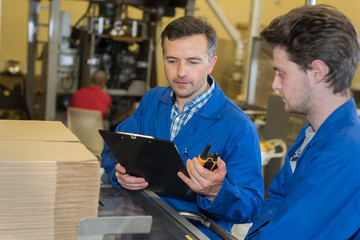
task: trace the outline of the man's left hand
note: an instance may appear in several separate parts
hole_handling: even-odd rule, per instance
[[[195,192],[202,195],[206,196],[207,198],[214,199],[220,190],[224,179],[227,173],[226,169],[226,165],[224,161],[218,156],[217,167],[215,170],[211,171],[203,167],[200,163],[198,159],[194,157],[192,160],[188,159],[186,163],[188,172],[190,177],[185,176],[182,172],[178,172],[178,176],[183,181]]]

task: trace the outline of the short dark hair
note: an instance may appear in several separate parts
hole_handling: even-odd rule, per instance
[[[349,19],[335,8],[327,5],[306,5],[301,7],[293,9],[288,13],[273,20],[260,34],[272,48],[277,47],[284,48],[288,54],[290,60],[299,65],[305,71],[309,69],[312,62],[317,59],[324,61],[329,68],[329,72],[326,77],[326,81],[333,87],[333,93],[343,92],[347,92],[351,85],[359,60],[360,51],[358,34],[355,28]]]
[[[161,44],[163,52],[164,50],[164,41],[166,37],[170,40],[174,40],[199,34],[205,34],[208,44],[208,48],[209,60],[214,56],[216,52],[217,42],[217,35],[215,30],[205,19],[192,16],[184,16],[179,18],[178,18],[173,21],[166,26],[161,35]]]

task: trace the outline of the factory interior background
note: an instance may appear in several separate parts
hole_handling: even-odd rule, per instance
[[[126,1],[125,17],[131,20],[128,25],[134,28],[134,23],[139,24],[138,32],[131,39],[119,38],[114,40],[125,44],[111,44],[100,30],[99,4],[106,1],[95,1],[91,10],[87,12],[90,1],[80,0],[52,0],[60,7],[56,11],[58,18],[55,22],[57,26],[61,25],[60,13],[65,13],[70,26],[82,30],[73,32],[70,36],[76,38],[75,48],[61,46],[61,39],[55,40],[55,48],[48,47],[53,43],[48,39],[51,19],[51,0],[0,0],[0,84],[11,89],[18,83],[29,109],[25,113],[15,110],[8,113],[0,106],[0,119],[27,119],[61,121],[66,125],[66,106],[73,92],[89,84],[91,73],[101,65],[104,69],[123,68],[121,73],[107,85],[107,90],[113,101],[113,111],[107,127],[111,130],[132,113],[134,105],[148,89],[157,86],[167,86],[163,67],[160,34],[164,27],[175,18],[185,15],[186,10],[182,0],[162,0],[154,1],[168,5],[170,1],[176,3],[175,7],[155,12],[155,19],[148,20],[149,24],[146,28],[142,10],[131,5],[142,0]],[[291,9],[307,4],[305,0],[193,0],[194,6],[191,10],[195,16],[204,17],[213,25],[217,32],[219,41],[217,51],[218,60],[212,74],[227,96],[247,112],[258,128],[261,139],[281,139],[282,153],[266,159],[274,158],[263,169],[265,187],[268,188],[271,181],[280,168],[283,160],[281,156],[294,141],[301,127],[305,125],[307,120],[303,116],[285,113],[281,99],[272,96],[271,84],[274,76],[271,50],[259,37],[260,30],[267,25],[276,17],[286,13]],[[360,1],[346,0],[317,0],[315,4],[327,4],[336,7],[348,17],[360,32],[360,19],[359,15]],[[360,109],[360,72],[358,68],[352,84],[353,94],[357,93],[357,105]],[[28,31],[34,30],[30,20],[35,14],[38,21],[36,28],[37,40],[35,44]],[[119,47],[115,64],[109,61],[108,47]],[[71,63],[63,67],[60,63],[61,57],[72,56]],[[31,13],[32,2],[38,2],[42,7]],[[57,28],[56,38],[60,37],[61,30]],[[60,61],[55,65],[53,59]],[[15,70],[15,74],[8,73]],[[66,87],[62,86],[64,80]],[[18,103],[15,108],[20,108]],[[104,7],[104,11],[110,10]]]
[[[26,74],[27,66],[27,38],[29,14],[29,0],[1,0],[0,23],[1,27],[0,36],[0,70],[4,70],[8,60],[14,60],[19,61],[22,72]],[[247,33],[252,7],[252,0],[243,0],[239,1],[231,0],[222,0],[217,2],[232,24],[240,31],[242,39],[246,44],[247,38]],[[229,44],[224,44],[223,41],[232,43],[231,38],[205,0],[195,0],[194,16],[205,16],[208,20],[215,28],[218,34],[220,41],[217,53],[219,60],[214,71],[218,71],[228,72],[222,67],[223,63],[229,61],[227,55],[222,56],[223,48],[226,51]],[[264,0],[262,5],[261,22],[261,26],[266,26],[275,17],[285,13],[291,9],[305,4],[306,0]],[[360,6],[360,2],[349,0],[338,1],[334,0],[318,0],[315,4],[328,4],[336,7],[351,19],[356,27],[360,30],[360,19],[358,15],[358,10]],[[74,24],[84,13],[88,5],[88,1],[74,0],[61,0],[61,11],[66,11],[71,12],[71,23]],[[157,85],[166,85],[166,82],[161,65],[162,58],[158,58],[157,77]],[[164,26],[175,18],[184,15],[184,8],[177,8],[175,17],[162,17],[160,25]],[[47,23],[49,15],[47,10],[40,10],[39,22]],[[47,41],[47,28],[39,28],[39,40]],[[360,89],[360,75],[357,71],[353,84],[353,88]],[[41,75],[41,62],[37,60],[36,64],[35,75]],[[42,5],[49,5],[50,1],[42,0]],[[157,42],[156,51],[160,51],[159,42]],[[218,74],[224,79],[226,76]],[[140,13],[134,11],[135,15]]]
[[[236,44],[223,24],[209,4],[209,1],[201,0],[195,0],[194,5],[193,15],[206,17],[215,28],[218,34],[219,42],[217,51],[218,61],[213,73],[216,80],[230,99],[241,98],[249,83],[249,66],[247,59],[250,59],[247,44],[250,38],[255,38],[261,28],[267,25],[275,17],[285,13],[290,9],[306,4],[305,0],[295,0],[291,1],[281,0],[269,0],[259,1],[262,6],[256,7],[258,12],[254,13],[253,1],[249,0],[236,1],[232,0],[210,1],[216,4],[225,18],[238,32],[243,49],[241,66],[234,64]],[[31,1],[23,0],[0,0],[1,6],[0,59],[0,71],[5,71],[9,65],[9,61],[14,61],[19,65],[21,73],[26,76],[28,69],[28,58],[29,50],[28,37],[29,9]],[[49,28],[45,26],[38,26],[37,31],[38,40],[34,60],[33,74],[35,78],[34,90],[35,106],[35,118],[43,118],[54,121],[55,115],[45,116],[41,112],[37,117],[36,112],[40,105],[36,103],[36,96],[46,93],[44,87],[37,83],[41,80],[44,68],[48,67],[41,57],[44,53],[43,48],[49,37]],[[162,86],[167,85],[162,66],[162,56],[159,37],[162,29],[173,19],[185,14],[185,9],[181,7],[175,7],[174,13],[168,14],[160,18],[156,23],[154,58],[153,68],[155,73],[151,76],[152,86]],[[257,88],[256,98],[260,98],[260,105],[266,108],[269,93],[273,74],[271,70],[271,56],[266,59],[259,57],[259,61],[267,61],[258,71],[261,75],[261,83],[266,89]],[[348,0],[341,1],[331,0],[318,0],[315,4],[328,4],[336,7],[350,18],[358,29],[360,28],[360,21],[357,10],[360,6],[360,2]],[[73,0],[60,1],[61,12],[69,12],[72,26],[82,17],[89,5],[89,1]],[[49,23],[50,9],[41,8],[38,13],[38,23],[44,25]],[[259,30],[249,34],[250,21],[253,14],[258,14]],[[141,10],[130,8],[128,12],[130,18],[142,18]],[[360,89],[360,74],[358,70],[353,83],[353,89]],[[49,6],[51,1],[41,0],[40,5]],[[79,25],[87,23],[85,18]],[[86,83],[78,84],[78,88]]]

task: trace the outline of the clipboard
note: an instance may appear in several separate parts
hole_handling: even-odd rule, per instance
[[[127,174],[135,176],[144,177],[149,184],[146,190],[150,190],[156,192],[164,194],[187,199],[192,200],[196,198],[196,194],[176,175],[179,170],[187,176],[189,176],[185,166],[174,143],[168,140],[158,139],[149,136],[130,133],[105,131],[106,130],[99,130],[100,134],[109,147],[112,152],[119,163],[126,168]]]

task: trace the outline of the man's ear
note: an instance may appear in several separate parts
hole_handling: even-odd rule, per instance
[[[212,72],[214,67],[217,60],[217,56],[213,56],[213,57],[210,62],[208,72],[208,74],[212,74],[210,73]]]
[[[321,81],[326,80],[326,77],[329,72],[329,68],[322,60],[316,59],[311,64],[311,70],[316,83],[320,83]]]

